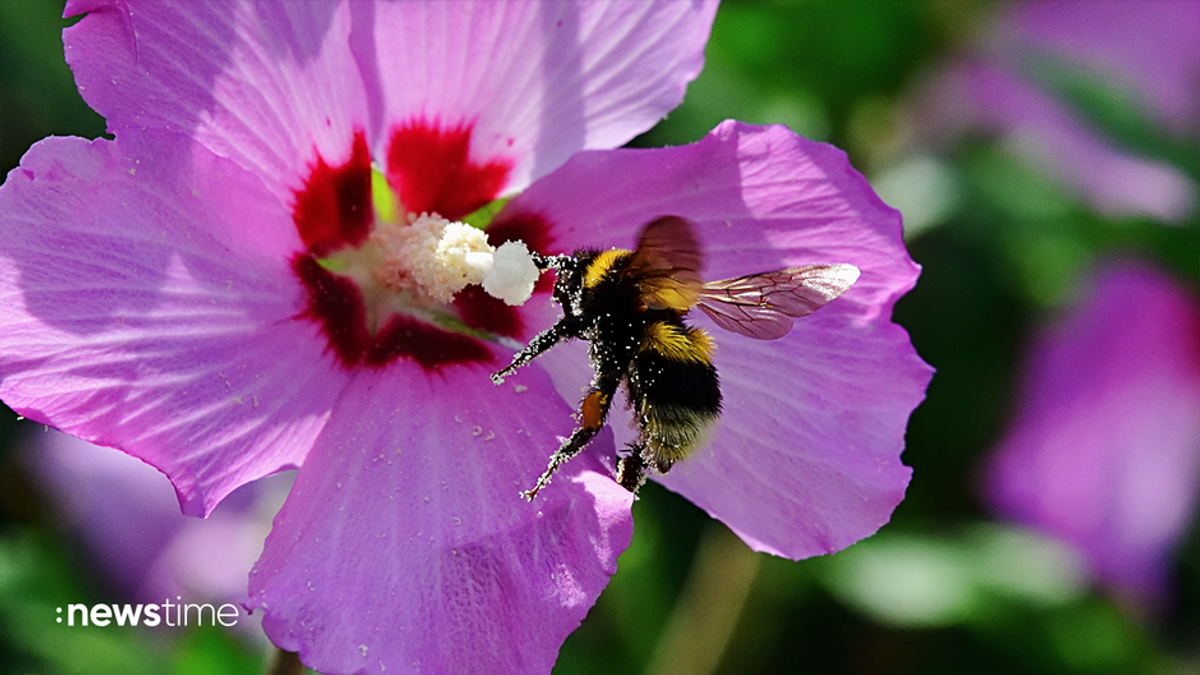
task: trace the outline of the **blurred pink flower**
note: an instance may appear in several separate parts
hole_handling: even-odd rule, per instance
[[[1032,348],[1014,422],[987,465],[985,499],[1000,515],[1051,533],[1080,548],[1097,579],[1135,607],[1160,609],[1168,600],[1170,554],[1195,516],[1200,479],[1200,304],[1196,296],[1153,267],[1125,261],[1105,268],[1088,291],[1060,322],[1040,335]]]
[[[246,598],[246,577],[262,549],[262,543],[292,481],[291,474],[278,474],[242,487],[230,494],[206,520],[181,515],[171,484],[154,468],[117,450],[102,448],[51,429],[32,436],[25,457],[31,473],[61,522],[81,541],[100,578],[128,600],[157,603],[180,596],[191,602],[239,603]]]
[[[1200,25],[1200,3],[1189,1],[1054,0],[1016,3],[1004,6],[975,51],[938,71],[922,88],[916,115],[919,135],[933,145],[944,145],[969,132],[997,135],[1103,213],[1145,216],[1169,222],[1180,222],[1195,211],[1198,186],[1177,167],[1122,148],[1055,93],[1038,83],[1033,70],[1051,60],[1135,101],[1147,118],[1160,124],[1185,143],[1200,143],[1200,46],[1194,26]]]
[[[1089,72],[1131,96],[1145,112],[1182,136],[1190,134],[1193,139],[1200,140],[1200,42],[1197,38],[1197,28],[1200,24],[1200,4],[1194,0],[1155,0],[1150,4],[1136,0],[1039,0],[1015,5],[1006,21],[1028,47]]]

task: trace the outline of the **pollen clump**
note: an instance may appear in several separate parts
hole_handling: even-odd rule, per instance
[[[491,253],[483,232],[464,224],[452,222],[435,215],[422,214],[400,232],[400,245],[405,271],[411,276],[417,287],[430,297],[441,302],[450,302],[455,294],[469,284],[482,283],[483,271],[467,263],[470,253]]]
[[[435,301],[449,303],[457,293],[469,285],[482,285],[485,291],[511,305],[523,304],[530,297],[539,272],[526,246],[520,242],[507,242],[497,249],[488,244],[486,234],[481,230],[460,222],[452,222],[435,214],[410,216],[406,224],[388,226],[383,247],[387,252],[384,269],[384,281],[388,286],[415,290]]]
[[[526,245],[519,241],[507,241],[495,250],[492,268],[485,274],[483,281],[483,289],[490,295],[502,300],[509,305],[521,305],[531,297],[534,286],[540,274]]]

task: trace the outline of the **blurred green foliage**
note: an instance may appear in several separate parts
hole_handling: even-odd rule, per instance
[[[105,131],[103,118],[86,106],[75,88],[73,79],[64,58],[61,31],[69,22],[61,19],[63,3],[50,0],[0,2],[0,162],[5,171],[15,166],[28,147],[42,138],[53,135],[77,135],[93,138]]]
[[[1194,285],[1200,282],[1200,227],[1195,218],[1179,227],[1098,215],[1009,152],[979,138],[933,164],[913,163],[938,185],[938,204],[928,204],[928,223],[908,240],[912,256],[925,268],[918,285],[895,309],[922,357],[938,369],[925,402],[912,416],[904,459],[915,471],[907,497],[882,533],[836,556],[795,563],[728,546],[728,533],[690,503],[652,484],[634,507],[636,532],[617,574],[581,628],[566,641],[555,672],[564,675],[671,671],[657,655],[679,644],[718,649],[711,668],[721,673],[1200,673],[1200,537],[1194,532],[1177,557],[1178,606],[1164,619],[1138,618],[1074,579],[1078,561],[1051,541],[990,521],[975,498],[978,464],[1008,422],[1020,356],[1030,328],[1069,297],[1087,264],[1117,252],[1135,252],[1159,262]],[[978,2],[838,1],[725,3],[717,16],[703,74],[690,88],[684,104],[634,144],[654,147],[695,141],[724,119],[787,124],[803,135],[837,144],[872,180],[910,160],[897,137],[899,105],[918,76],[970,39],[993,5]],[[265,658],[258,649],[217,631],[55,630],[55,605],[103,595],[70,542],[43,515],[11,458],[18,427],[6,412],[0,428],[0,673],[260,673]],[[54,134],[100,135],[104,121],[81,102],[61,54],[61,2],[1,0],[0,5],[0,163],[11,169],[31,143]],[[1050,66],[1038,75],[1126,147],[1172,163],[1200,182],[1200,147],[1177,143],[1139,115],[1127,101]],[[693,579],[745,585],[729,626],[689,636],[687,611],[727,597]]]

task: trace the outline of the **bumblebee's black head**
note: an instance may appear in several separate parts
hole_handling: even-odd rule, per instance
[[[584,276],[590,260],[595,257],[595,252],[581,251],[574,255],[538,256],[534,262],[543,270],[554,270],[556,277],[553,293],[554,299],[563,309],[566,314],[578,313],[579,301],[583,287]]]

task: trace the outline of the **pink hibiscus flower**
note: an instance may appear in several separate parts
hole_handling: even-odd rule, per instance
[[[734,528],[754,548],[796,558],[837,550],[877,530],[901,499],[910,473],[899,461],[908,414],[921,400],[930,373],[889,313],[919,273],[902,246],[899,214],[883,205],[839,151],[776,128],[726,123],[695,145],[659,150],[608,150],[649,127],[678,102],[698,71],[715,6],[704,3],[428,3],[140,4],[114,1],[69,3],[67,14],[90,12],[64,36],[82,95],[107,118],[115,141],[50,138],[34,146],[0,190],[5,239],[0,246],[0,397],[22,415],[144,459],[169,475],[186,513],[204,515],[238,485],[291,466],[301,469],[251,577],[248,607],[265,611],[264,628],[273,642],[321,672],[549,672],[560,644],[595,602],[631,537],[631,495],[612,480],[613,443],[632,433],[618,419],[530,505],[519,498],[573,424],[571,413],[588,378],[586,359],[571,345],[559,347],[496,388],[488,376],[508,362],[514,347],[554,321],[558,310],[544,291],[523,307],[511,307],[470,286],[449,300],[426,291],[408,260],[389,259],[390,237],[423,212],[456,221],[499,197],[519,193],[486,229],[492,245],[515,239],[542,253],[569,252],[580,246],[631,246],[641,223],[666,213],[695,221],[712,279],[806,263],[851,263],[863,272],[853,289],[776,342],[718,337],[727,411],[710,444],[661,480]]]
[[[1200,307],[1195,296],[1161,272],[1145,264],[1127,262],[1105,268],[1079,303],[1059,323],[1039,336],[1032,349],[1015,420],[986,467],[986,499],[998,513],[1062,538],[1083,552],[1096,578],[1133,607],[1144,610],[1163,609],[1169,602],[1169,557],[1194,516],[1200,485]]]

